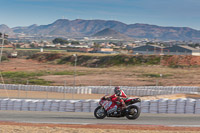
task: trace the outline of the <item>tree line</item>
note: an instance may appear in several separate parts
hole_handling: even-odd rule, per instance
[[[70,41],[60,38],[54,38],[56,39],[52,40],[53,44],[57,44],[60,43],[62,45],[69,44],[70,43],[75,45],[76,44],[81,44],[77,41]]]

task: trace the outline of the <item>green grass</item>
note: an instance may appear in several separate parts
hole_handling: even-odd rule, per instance
[[[52,85],[50,84],[54,82],[48,81],[46,81],[42,79],[37,78],[29,79],[22,79],[16,78],[14,79],[4,79],[6,84],[22,84],[37,85]]]
[[[17,72],[13,72],[7,71],[9,72],[2,72],[2,75],[5,80],[5,83],[12,84],[27,84],[27,80],[29,83],[29,84],[36,85],[50,85],[51,82],[43,80],[44,79],[38,79],[39,76],[43,76],[47,74],[44,72],[25,72],[21,71]]]
[[[38,51],[39,53],[40,49],[41,48],[17,48],[16,50],[24,51],[28,50],[29,51]],[[44,48],[42,49],[46,52],[51,51],[66,52],[66,50],[60,49],[54,49],[48,48]]]
[[[2,72],[3,77],[8,78],[27,78],[39,76],[43,76],[44,74],[44,72],[23,72],[21,71],[17,72],[13,72],[7,71],[9,72]]]
[[[49,81],[45,81],[44,79],[31,79],[28,81],[30,85],[31,84],[42,85],[52,85],[50,84],[54,82]]]
[[[17,72],[13,72],[7,71],[9,72],[2,72],[2,76],[5,78],[29,78],[42,76],[49,75],[74,75],[74,71],[48,71],[32,72],[25,72],[21,71]],[[82,72],[76,71],[76,74],[79,75],[85,75],[89,72]]]
[[[51,75],[74,75],[74,71],[59,71],[57,72],[50,72]],[[76,75],[86,75],[88,73],[86,72],[82,72],[76,71]]]
[[[13,72],[9,71],[7,72],[2,72],[2,75],[5,81],[5,83],[10,84],[27,84],[27,82],[32,85],[51,85],[51,83],[52,83],[54,82],[46,81],[44,80],[39,78],[40,76],[53,75],[74,75],[74,71],[47,71],[31,72],[23,72],[25,71]],[[89,73],[87,72],[82,72],[76,71],[76,75],[85,75]]]

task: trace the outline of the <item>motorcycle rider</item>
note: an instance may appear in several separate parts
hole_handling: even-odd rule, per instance
[[[119,106],[120,103],[122,106],[121,110],[124,110],[126,107],[126,105],[123,99],[123,98],[127,98],[127,95],[123,92],[125,91],[121,90],[119,86],[118,86],[114,88],[114,94],[113,95],[109,97],[112,102],[116,102]]]

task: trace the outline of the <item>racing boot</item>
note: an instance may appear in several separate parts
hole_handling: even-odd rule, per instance
[[[126,111],[126,104],[123,102],[122,101],[121,112],[124,114]]]

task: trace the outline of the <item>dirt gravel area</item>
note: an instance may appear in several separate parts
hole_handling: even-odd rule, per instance
[[[0,70],[5,71],[34,71],[49,70],[64,69],[65,65],[53,65],[45,63],[42,63],[34,60],[28,59],[20,59],[14,58],[16,59],[9,59],[9,61],[5,61],[1,63],[1,65]]]
[[[200,68],[198,67],[174,68],[170,68],[165,66],[153,65],[148,66],[126,66],[128,67],[123,66],[104,68],[95,68],[81,67],[77,66],[76,71],[86,73],[83,75],[76,75],[76,86],[92,86],[97,85],[106,86],[110,85],[115,86],[150,86],[154,85],[171,86],[200,86]],[[44,71],[69,71],[74,72],[74,66],[69,65],[65,64],[59,65],[52,64],[39,62],[35,60],[19,59],[10,59],[9,61],[5,61],[0,64],[0,71],[29,71],[33,72]],[[71,86],[73,85],[74,75],[50,75],[46,76],[38,77],[46,80],[55,82],[51,85],[64,85],[66,82],[66,85]],[[163,77],[157,77],[147,76],[152,74],[157,75],[163,74]]]
[[[38,124],[24,123],[4,122],[0,122],[0,132],[3,133],[50,133],[122,133],[120,132],[127,133],[200,133],[200,127],[170,127],[164,126],[144,125],[75,125],[55,124]]]

